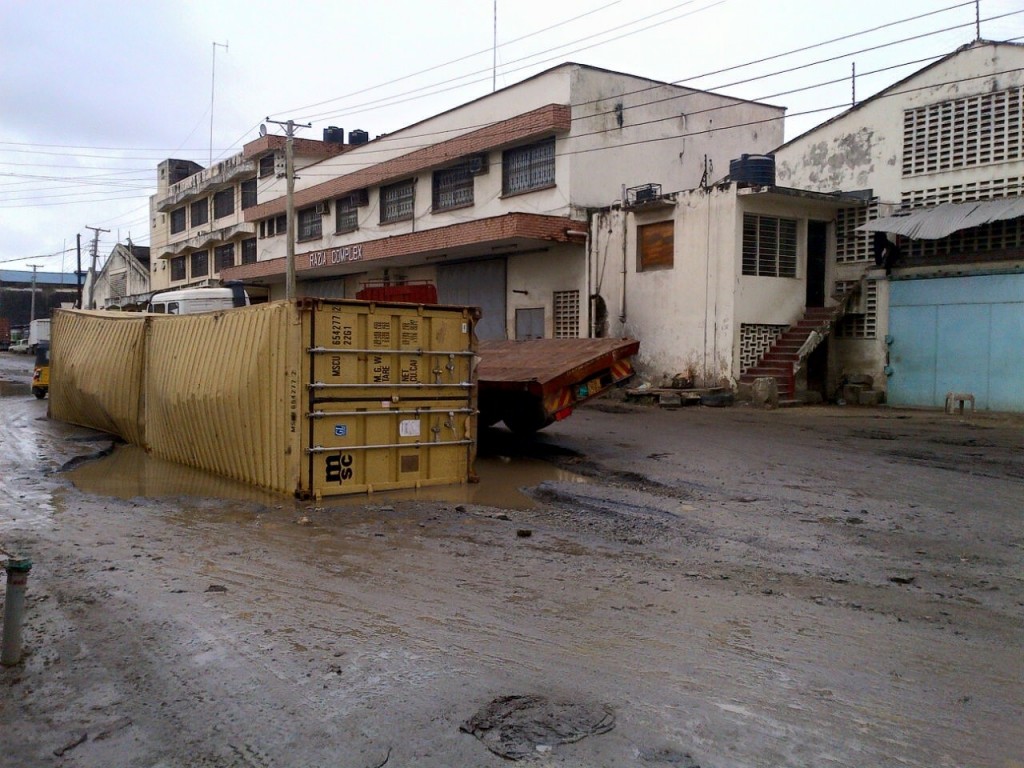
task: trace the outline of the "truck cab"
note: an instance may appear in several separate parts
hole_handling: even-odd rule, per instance
[[[250,305],[249,297],[240,283],[232,283],[225,287],[189,288],[181,289],[154,294],[149,301],[147,311],[153,313],[183,315],[222,310]]]

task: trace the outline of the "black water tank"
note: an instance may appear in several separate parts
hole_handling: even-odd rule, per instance
[[[349,132],[349,145],[359,145],[367,143],[369,140],[369,135],[367,131],[358,129]]]
[[[323,129],[323,141],[326,143],[335,143],[344,144],[344,129],[337,127],[332,126]]]
[[[776,181],[775,164],[775,158],[771,155],[762,155],[744,154],[738,159],[730,160],[729,174],[731,181],[762,186],[774,186]]]

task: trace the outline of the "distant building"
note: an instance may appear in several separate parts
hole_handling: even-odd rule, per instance
[[[34,319],[50,317],[52,311],[64,305],[73,306],[78,298],[78,289],[75,274],[37,271],[0,270],[0,318],[7,319],[12,330],[28,325],[33,317],[32,313],[34,293]]]
[[[113,249],[98,273],[88,275],[83,291],[83,304],[90,309],[114,309],[139,310],[145,307],[151,294],[150,285],[150,248],[136,245],[118,243]]]

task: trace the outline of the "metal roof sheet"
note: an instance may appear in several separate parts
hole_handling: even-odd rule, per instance
[[[876,219],[858,227],[858,231],[879,231],[901,235],[914,239],[940,239],[958,231],[983,225],[991,222],[1014,219],[1024,216],[1024,196],[994,200],[959,203],[945,203],[899,215]]]

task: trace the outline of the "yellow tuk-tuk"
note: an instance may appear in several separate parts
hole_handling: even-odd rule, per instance
[[[41,399],[47,395],[50,375],[49,358],[50,346],[48,341],[41,341],[36,345],[35,362],[32,385],[32,392],[36,398]]]

